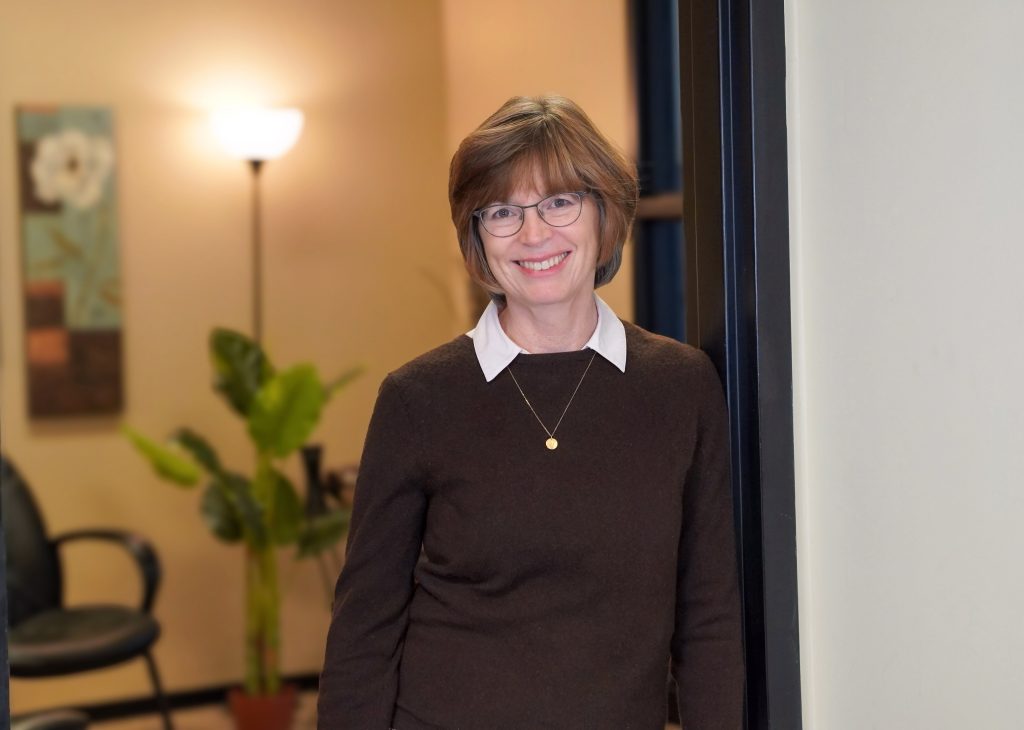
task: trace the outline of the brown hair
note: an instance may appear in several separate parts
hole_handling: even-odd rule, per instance
[[[470,276],[487,290],[493,299],[503,300],[502,290],[489,269],[473,211],[488,204],[505,201],[518,185],[539,174],[547,192],[588,191],[599,209],[599,239],[595,288],[608,283],[619,269],[623,249],[635,215],[638,193],[638,185],[635,165],[604,137],[580,107],[569,99],[558,96],[512,97],[462,141],[451,162],[449,181],[449,202],[463,257]]]

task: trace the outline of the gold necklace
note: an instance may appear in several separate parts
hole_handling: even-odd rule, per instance
[[[597,353],[594,352],[585,370],[565,407],[554,428],[549,430],[538,415],[519,384],[512,371],[510,365],[507,369],[522,397],[538,422],[547,434],[548,438],[545,443],[546,447],[550,450],[558,449],[558,442],[554,435],[565,416],[573,400],[588,372],[595,358]]]

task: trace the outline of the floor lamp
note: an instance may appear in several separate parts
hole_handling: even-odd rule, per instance
[[[215,111],[211,116],[211,125],[215,135],[228,155],[248,162],[252,176],[252,211],[251,246],[253,263],[252,268],[252,337],[258,344],[262,344],[262,249],[260,176],[264,163],[282,156],[294,146],[303,128],[304,118],[300,110],[292,108],[253,108],[249,109],[228,109]]]
[[[302,131],[304,118],[300,110],[292,108],[254,108],[250,109],[229,109],[214,111],[211,117],[211,126],[222,146],[229,155],[247,162],[252,174],[252,303],[252,337],[262,347],[262,246],[260,176],[265,162],[281,157],[293,147]],[[322,552],[317,559],[329,596],[331,584],[324,555]],[[334,555],[336,563],[335,576],[340,568],[340,557],[335,546]],[[307,494],[307,499],[321,500],[321,492]],[[307,484],[311,485],[316,481],[307,473]],[[318,460],[315,469],[319,470],[319,449],[314,457]],[[311,458],[304,450],[304,458]]]

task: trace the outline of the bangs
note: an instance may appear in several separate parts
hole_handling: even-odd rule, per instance
[[[542,134],[541,139],[518,150],[513,156],[483,172],[475,187],[480,198],[472,206],[477,208],[492,204],[508,202],[515,190],[525,186],[539,185],[538,193],[544,196],[556,193],[589,191],[591,186],[573,163],[562,140],[551,139],[549,134]]]

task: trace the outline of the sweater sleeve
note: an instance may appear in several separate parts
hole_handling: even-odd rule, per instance
[[[397,694],[398,674],[410,600],[414,589],[413,573],[420,552],[426,504],[423,471],[417,446],[420,440],[393,374],[382,383],[367,435],[357,481],[345,563],[337,584],[318,698],[318,729],[323,730],[389,730]]]
[[[679,548],[675,628],[671,646],[672,672],[678,688],[679,709],[683,730],[738,730],[742,726],[744,673],[741,639],[741,614],[736,565],[736,550],[730,480],[727,415],[720,382],[710,360],[703,356],[696,398],[700,404],[694,456],[684,484],[682,529]]]

